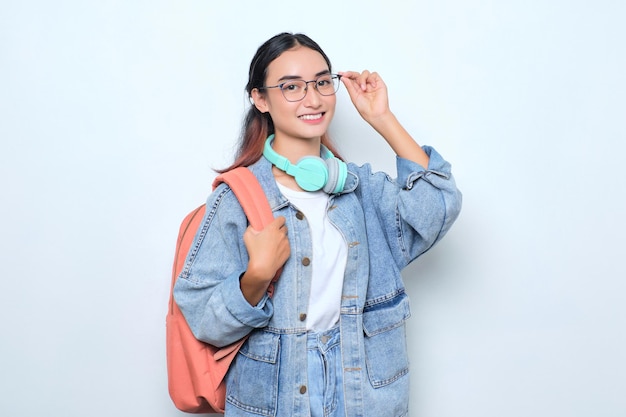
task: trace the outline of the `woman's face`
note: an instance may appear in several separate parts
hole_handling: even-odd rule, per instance
[[[319,139],[327,130],[334,114],[336,99],[336,95],[322,96],[314,87],[314,83],[309,83],[305,97],[299,101],[291,102],[286,100],[280,88],[266,88],[261,95],[257,90],[253,97],[255,104],[261,112],[269,112],[274,124],[276,139],[284,137],[295,139]],[[265,86],[274,86],[292,80],[299,80],[310,81],[329,73],[328,65],[320,53],[307,47],[299,46],[293,49],[285,51],[269,65],[265,82]]]

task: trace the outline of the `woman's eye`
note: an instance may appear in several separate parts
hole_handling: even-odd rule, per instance
[[[283,84],[282,89],[288,91],[297,91],[301,88],[300,83],[297,83],[293,82],[291,83],[287,83]]]

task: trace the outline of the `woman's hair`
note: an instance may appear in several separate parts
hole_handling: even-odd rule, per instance
[[[259,47],[250,64],[248,82],[245,89],[249,98],[254,89],[261,89],[265,84],[268,68],[270,64],[284,52],[299,46],[307,47],[320,53],[326,62],[330,72],[331,68],[330,60],[317,43],[307,36],[299,33],[295,34],[285,32],[274,36]],[[248,166],[254,163],[262,156],[264,144],[267,137],[274,132],[274,126],[270,115],[260,111],[252,104],[244,118],[240,139],[234,162],[231,166],[218,172],[222,173],[240,166]],[[339,158],[326,133],[321,138],[322,143],[327,147]]]

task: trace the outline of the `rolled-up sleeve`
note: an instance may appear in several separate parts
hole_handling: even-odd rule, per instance
[[[429,157],[429,164],[426,170],[418,164],[403,158],[396,157],[396,161],[398,177],[398,183],[408,190],[412,189],[415,182],[422,178],[432,184],[433,176],[438,177],[445,181],[450,179],[451,175],[451,165],[440,156],[432,147],[424,146],[423,148]],[[446,184],[441,182],[437,185],[436,177],[434,186],[438,188],[442,187],[445,188]]]
[[[396,261],[398,269],[402,269],[419,256],[427,251],[445,235],[459,215],[462,203],[462,194],[458,189],[451,171],[451,166],[433,147],[423,146],[424,151],[429,155],[429,165],[425,168],[418,163],[396,156],[397,176],[395,180],[383,173],[372,173],[368,164],[353,168],[359,177],[359,192],[365,214],[368,236],[385,236],[385,241],[381,242],[374,239],[368,243],[375,248],[374,252],[389,250]]]
[[[420,165],[411,161],[397,157],[397,170],[398,176],[396,182],[402,189],[399,194],[398,203],[399,218],[403,220],[400,225],[402,238],[402,245],[407,251],[406,255],[411,259],[428,250],[446,234],[460,214],[462,203],[462,195],[457,186],[451,171],[451,164],[445,160],[435,149],[429,146],[423,146],[424,151],[429,155],[429,163],[426,169]]]

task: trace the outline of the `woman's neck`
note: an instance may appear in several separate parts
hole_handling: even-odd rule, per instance
[[[320,156],[321,138],[290,138],[283,136],[277,136],[274,137],[272,145],[273,150],[282,156],[288,159],[292,164],[296,164],[300,159],[306,156]]]

